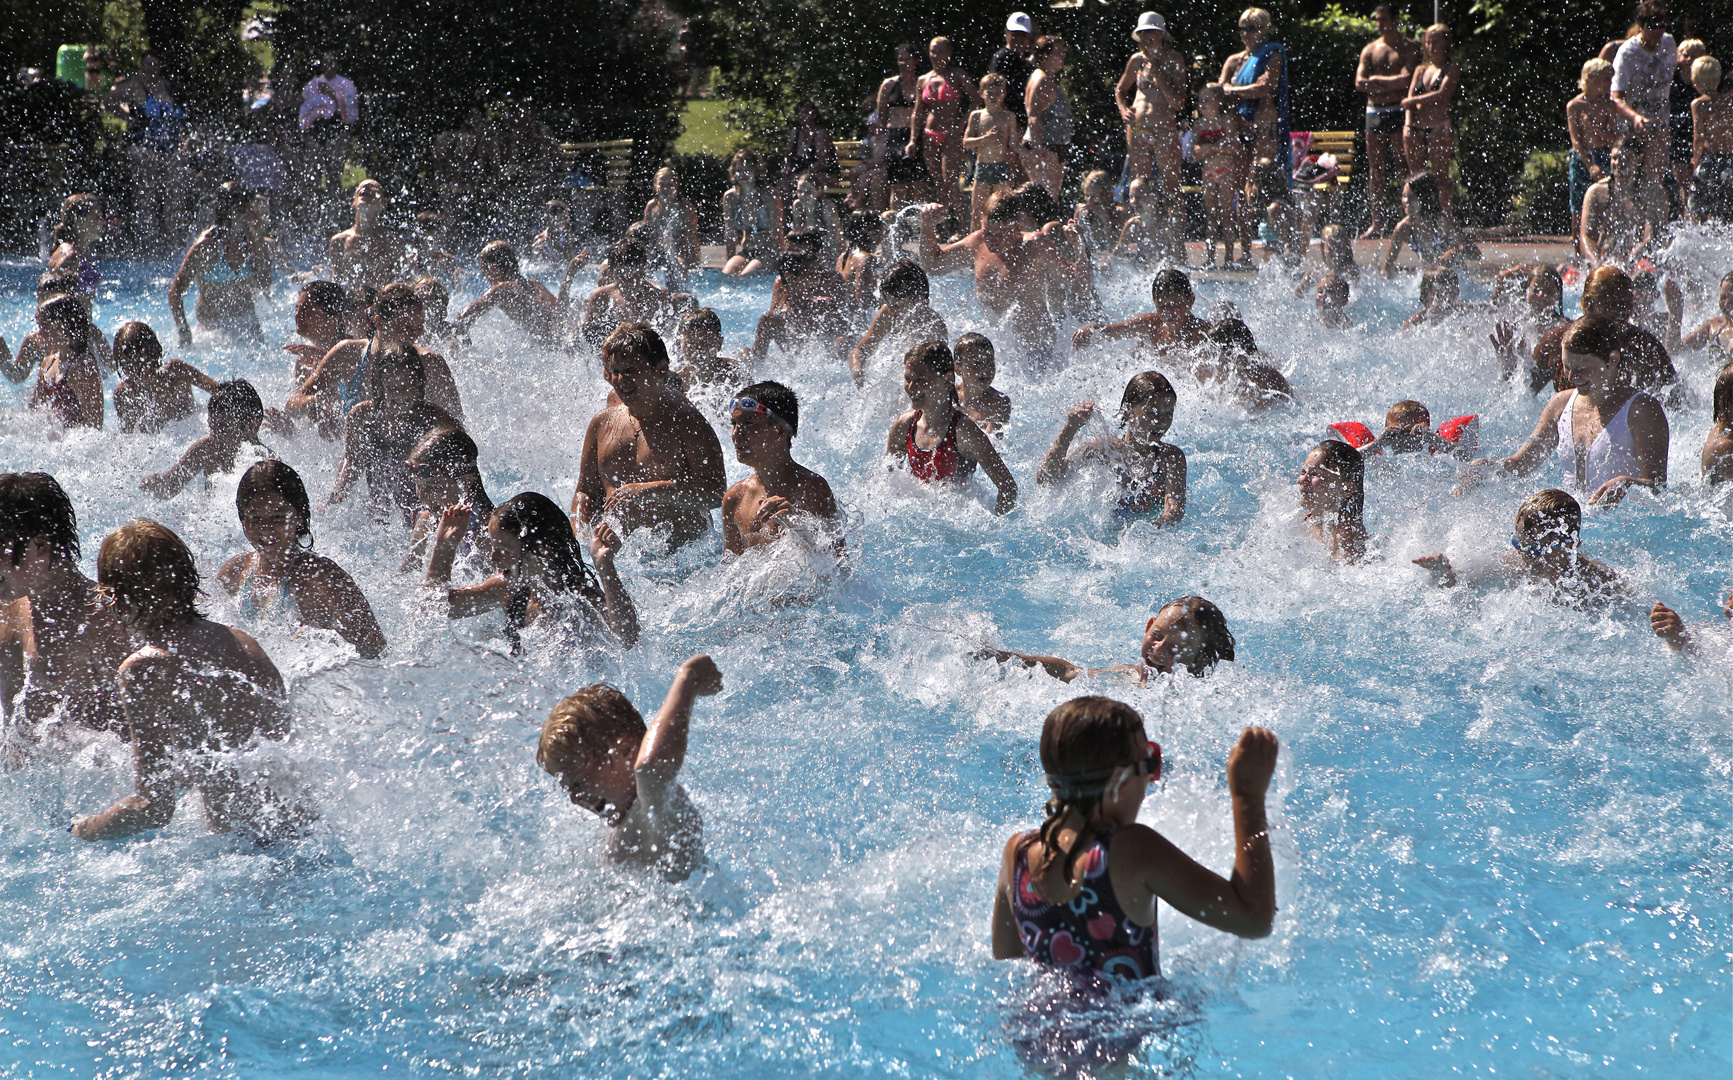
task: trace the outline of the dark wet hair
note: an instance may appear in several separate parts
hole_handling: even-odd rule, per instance
[[[306,297],[310,303],[320,310],[340,317],[344,314],[345,294],[342,287],[331,281],[318,280],[306,283],[300,291],[300,295]]]
[[[609,251],[608,261],[611,268],[624,267],[644,268],[649,264],[649,247],[640,235],[629,235],[612,245]]]
[[[1169,602],[1159,610],[1164,611],[1177,605],[1185,606],[1199,625],[1201,636],[1197,658],[1186,666],[1191,676],[1202,678],[1219,660],[1235,661],[1236,639],[1229,628],[1221,610],[1209,600],[1195,595],[1189,595]]]
[[[519,261],[515,250],[509,242],[502,240],[494,240],[485,245],[477,255],[478,264],[491,267],[514,277],[519,276]]]
[[[866,211],[857,211],[850,214],[845,224],[845,233],[850,246],[859,249],[870,248],[885,231],[885,224],[878,214]]]
[[[1714,381],[1712,395],[1712,420],[1723,423],[1733,422],[1733,360],[1722,367]]]
[[[243,435],[256,432],[264,417],[264,406],[256,390],[247,380],[238,379],[219,383],[212,391],[207,407],[207,422],[212,433]]]
[[[1573,322],[1562,337],[1561,352],[1566,351],[1582,355],[1593,355],[1610,362],[1613,352],[1620,348],[1622,341],[1622,325],[1611,320],[1585,316]]]
[[[879,280],[880,298],[888,302],[925,303],[930,300],[930,280],[924,269],[911,259],[901,259],[892,265]]]
[[[742,389],[737,393],[736,398],[752,398],[760,402],[789,424],[791,438],[798,433],[799,409],[798,399],[795,391],[783,384],[773,381],[760,381]]]
[[[996,350],[992,341],[983,334],[976,332],[970,332],[961,336],[952,344],[953,358],[959,357],[965,352],[984,354],[986,363],[996,376]]]
[[[1019,190],[1008,192],[1002,191],[992,196],[988,201],[985,221],[996,224],[1015,223],[1025,208],[1024,205],[1025,195]]]
[[[591,600],[601,597],[600,585],[583,560],[580,546],[569,519],[552,500],[536,492],[524,492],[512,497],[494,509],[490,519],[502,532],[519,540],[525,553],[535,555],[543,564],[557,592],[575,594]],[[505,607],[509,633],[515,649],[518,644],[516,632],[527,624],[531,589],[525,585],[514,592]]]
[[[1064,208],[1054,199],[1045,186],[1035,181],[1029,181],[1015,189],[1015,196],[1019,212],[1027,213],[1031,218],[1044,225],[1050,222],[1061,220],[1066,216]]]
[[[686,313],[681,320],[680,328],[682,333],[699,332],[709,332],[720,338],[724,331],[718,314],[713,308],[701,307]]]
[[[416,309],[425,312],[425,304],[410,283],[401,281],[388,284],[379,290],[371,305],[373,317],[376,325],[412,309]]]
[[[1336,439],[1328,439],[1316,445],[1310,453],[1323,453],[1324,464],[1331,468],[1345,481],[1352,485],[1353,490],[1344,503],[1338,514],[1338,519],[1360,520],[1363,516],[1365,491],[1364,486],[1364,459],[1359,450],[1347,443]]]
[[[219,186],[212,205],[215,225],[223,229],[233,224],[234,220],[248,207],[253,198],[253,192],[237,181],[228,181]]]
[[[1021,841],[1020,854],[1039,839],[1045,860],[1029,866],[1030,877],[1039,881],[1054,857],[1061,857],[1064,876],[1070,878],[1076,858],[1090,849],[1095,837],[1088,824],[1099,808],[1113,770],[1133,762],[1147,739],[1143,718],[1131,706],[1106,697],[1087,696],[1070,700],[1053,709],[1045,719],[1040,742],[1040,757],[1051,795],[1045,807],[1045,818],[1037,833]],[[1069,847],[1060,849],[1060,827],[1070,811],[1075,811],[1085,823]]]
[[[1515,520],[1515,528],[1518,533],[1540,537],[1555,536],[1574,547],[1580,535],[1581,519],[1581,507],[1575,498],[1565,491],[1556,488],[1543,490],[1532,495],[1519,507]]]
[[[1246,323],[1238,317],[1230,317],[1222,320],[1213,326],[1206,334],[1207,339],[1221,348],[1236,350],[1247,353],[1255,352],[1257,348],[1255,338]]]
[[[825,229],[813,226],[808,226],[788,230],[785,235],[785,243],[788,247],[804,249],[814,254],[821,252],[828,235]]]
[[[776,262],[779,276],[798,275],[820,264],[822,257],[820,252],[802,245],[788,248],[779,253]]]
[[[1171,295],[1195,296],[1188,274],[1181,270],[1172,267],[1158,271],[1152,278],[1151,289],[1152,296]]]
[[[76,560],[81,552],[74,508],[64,489],[52,475],[44,472],[0,473],[0,545],[4,545],[12,565],[19,565],[30,541],[38,536],[46,537],[51,552],[68,560]]]
[[[459,428],[442,426],[431,429],[410,452],[406,459],[410,464],[435,466],[447,471],[458,485],[462,502],[469,506],[478,519],[484,522],[494,509],[494,504],[482,484],[478,466],[479,450],[472,437]]]
[[[1411,176],[1405,181],[1412,210],[1416,211],[1423,220],[1430,223],[1441,217],[1443,213],[1438,179],[1431,172],[1421,172]]]
[[[1156,400],[1177,400],[1177,393],[1165,375],[1157,371],[1145,371],[1133,376],[1128,382],[1122,396],[1121,409],[1125,410]]]
[[[36,300],[39,305],[50,299],[64,295],[76,295],[81,292],[81,279],[78,273],[69,269],[62,269],[57,271],[46,271],[38,278],[35,295]]]
[[[163,355],[163,349],[157,336],[148,324],[140,321],[131,321],[124,324],[117,330],[114,341],[113,352],[117,364],[125,364],[125,358],[135,357],[153,363],[160,360]]]
[[[947,343],[941,340],[930,340],[913,345],[905,355],[905,366],[909,363],[919,363],[931,369],[940,375],[952,380],[954,394],[955,363],[953,355]]]
[[[247,504],[258,494],[275,493],[286,501],[296,516],[295,529],[297,542],[304,539],[309,549],[313,542],[310,528],[311,510],[310,502],[304,483],[298,473],[287,463],[275,459],[256,462],[244,472],[237,486],[235,501],[238,516],[244,517]]]
[[[65,294],[50,299],[38,305],[36,312],[38,319],[57,324],[68,334],[73,352],[82,353],[88,349],[91,330],[89,316],[82,303],[76,296]]]
[[[669,366],[669,356],[665,344],[659,334],[648,322],[626,322],[618,325],[601,344],[600,353],[604,360],[617,354],[630,353],[640,355],[650,362],[653,367],[665,368]]]

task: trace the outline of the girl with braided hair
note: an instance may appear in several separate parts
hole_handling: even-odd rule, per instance
[[[1141,716],[1128,705],[1103,697],[1080,697],[1058,706],[1046,719],[1039,749],[1051,794],[1040,829],[1013,835],[1004,850],[995,897],[991,939],[996,959],[1022,958],[1083,973],[1141,979],[1160,975],[1156,914],[1158,897],[1183,914],[1240,937],[1255,938],[1269,935],[1277,906],[1264,802],[1279,750],[1276,735],[1264,728],[1246,727],[1226,763],[1237,840],[1234,868],[1225,880],[1136,819],[1151,781],[1160,778],[1160,748],[1148,741]]]

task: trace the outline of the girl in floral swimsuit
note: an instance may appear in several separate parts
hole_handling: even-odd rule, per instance
[[[992,941],[996,959],[1028,958],[1040,965],[1070,971],[1088,985],[1108,977],[1138,980],[1160,975],[1156,910],[1158,897],[1183,914],[1243,938],[1269,935],[1276,909],[1274,873],[1265,815],[1265,794],[1277,760],[1278,741],[1268,729],[1247,727],[1228,757],[1227,772],[1235,825],[1235,867],[1227,880],[1196,862],[1160,834],[1136,821],[1150,783],[1161,777],[1160,749],[1148,740],[1141,716],[1127,704],[1101,697],[1081,697],[1062,704],[1046,717],[1039,752],[1051,795],[1041,827],[1012,836],[1004,848],[993,910]]]

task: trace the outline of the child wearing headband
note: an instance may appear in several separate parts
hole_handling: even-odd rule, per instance
[[[1041,827],[1014,835],[1004,847],[991,923],[993,952],[998,959],[1028,958],[1047,966],[1066,968],[1090,982],[1106,976],[1138,980],[1160,975],[1156,914],[1158,898],[1191,918],[1241,937],[1256,938],[1270,934],[1276,909],[1274,869],[1269,844],[1264,799],[1278,758],[1278,738],[1266,728],[1246,727],[1228,757],[1227,774],[1235,827],[1234,868],[1226,879],[1196,862],[1163,836],[1136,821],[1150,784],[1161,776],[1160,749],[1148,739],[1141,716],[1127,704],[1101,697],[1081,697],[1062,704],[1046,717],[1039,750],[1051,795]]]
[[[737,555],[750,548],[772,543],[793,514],[806,514],[828,523],[838,518],[838,509],[829,483],[820,475],[792,460],[791,443],[798,431],[799,411],[796,392],[778,382],[764,381],[745,387],[730,405],[731,437],[739,462],[755,470],[753,474],[730,487],[722,500],[722,519],[725,550]],[[834,534],[832,547],[837,556],[843,554],[844,542],[839,532]]]

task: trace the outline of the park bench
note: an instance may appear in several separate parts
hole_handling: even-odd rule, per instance
[[[625,139],[594,142],[562,143],[560,147],[561,161],[567,172],[581,171],[597,180],[596,172],[606,173],[603,186],[614,191],[623,190],[629,181],[632,169],[634,139]]]

